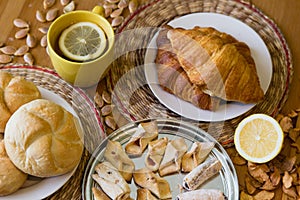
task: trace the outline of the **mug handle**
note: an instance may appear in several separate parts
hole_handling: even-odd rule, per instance
[[[105,11],[103,7],[104,6],[100,6],[99,5],[95,6],[92,10],[92,12],[102,16],[103,18],[105,15]]]

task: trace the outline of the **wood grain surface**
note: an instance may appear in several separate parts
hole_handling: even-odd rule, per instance
[[[277,24],[285,37],[291,51],[293,59],[293,80],[290,86],[290,91],[288,99],[282,111],[284,113],[289,113],[291,109],[296,109],[300,108],[300,49],[298,45],[300,44],[300,39],[299,35],[300,31],[300,0],[294,0],[284,1],[280,0],[252,0],[251,3],[253,4]],[[13,19],[20,18],[26,21],[30,24],[30,33],[37,37],[38,41],[38,45],[30,50],[35,59],[34,64],[46,67],[53,68],[45,48],[40,45],[39,42],[43,34],[37,30],[41,27],[47,27],[52,23],[50,22],[42,23],[36,20],[36,11],[39,10],[46,12],[42,4],[42,0],[37,1],[31,0],[0,0],[0,43],[4,43],[6,45],[12,45],[16,47],[19,47],[25,44],[25,39],[15,39],[14,36],[19,29],[13,25]],[[99,3],[99,0],[76,0],[76,10],[82,9],[85,10],[92,10],[93,7]],[[239,169],[238,167],[239,180],[244,181],[243,173],[245,167]],[[16,63],[25,63],[22,57],[14,57],[13,62]],[[56,0],[56,7],[59,8],[59,14],[62,14],[63,7],[60,4],[59,0]],[[147,0],[143,0],[143,4]],[[233,150],[229,148],[229,152]]]
[[[300,108],[300,49],[298,46],[300,42],[299,32],[300,33],[300,0],[290,0],[287,2],[280,0],[252,0],[251,2],[277,24],[283,33],[292,53],[293,59],[294,74],[292,83],[290,87],[290,92],[289,97],[283,109],[283,112],[289,112],[291,109]],[[0,0],[0,42],[18,47],[26,43],[24,39],[15,39],[14,34],[20,29],[13,26],[13,20],[16,18],[21,18],[30,23],[30,33],[37,37],[39,41],[44,34],[40,33],[37,28],[49,26],[51,22],[42,23],[36,20],[35,14],[37,10],[41,10],[42,12],[46,12],[42,5],[42,1],[26,0],[20,0],[16,1],[10,0]],[[36,47],[31,49],[30,51],[33,55],[35,59],[34,64],[52,68],[50,60],[46,53],[45,48],[41,47],[38,43]],[[76,1],[76,9],[93,10],[91,9],[100,2],[96,0],[86,0],[84,1]],[[57,0],[55,6],[59,8],[59,14],[62,14],[62,7],[58,0]],[[16,57],[12,62],[24,63],[23,59],[20,57]]]

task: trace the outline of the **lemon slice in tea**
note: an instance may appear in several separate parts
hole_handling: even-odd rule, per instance
[[[275,119],[270,116],[263,114],[253,114],[246,118],[241,121],[235,131],[234,142],[236,149],[241,156],[247,160],[256,163],[264,163],[270,161],[280,153],[283,144],[284,136],[283,132],[279,124]]]
[[[68,58],[75,61],[86,61],[94,59],[100,56],[105,50],[107,44],[106,39],[105,33],[100,27],[93,23],[89,22],[80,22],[70,26],[63,31],[59,39],[59,47],[63,54]]]

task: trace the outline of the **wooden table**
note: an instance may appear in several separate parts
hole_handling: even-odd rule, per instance
[[[300,16],[299,12],[300,8],[300,0],[289,0],[288,2],[280,0],[270,0],[266,1],[256,0],[252,0],[251,2],[278,25],[286,39],[293,57],[293,69],[294,73],[292,82],[290,86],[290,91],[289,96],[282,110],[283,113],[288,113],[293,109],[300,108],[300,49],[298,46],[300,43],[300,39],[299,35],[300,31]],[[11,45],[17,47],[25,44],[25,39],[15,39],[14,36],[19,29],[13,25],[13,20],[16,18],[21,18],[30,23],[30,33],[37,37],[39,41],[43,35],[37,28],[49,26],[51,22],[42,23],[36,20],[35,14],[37,9],[46,12],[43,8],[42,1],[26,0],[20,0],[16,1],[10,0],[0,0],[0,25],[1,29],[0,34],[0,41],[6,45]],[[30,50],[33,55],[35,60],[34,63],[36,65],[53,68],[45,48],[38,45]],[[99,0],[88,0],[82,1],[76,0],[76,9],[90,10],[99,3]],[[13,60],[14,63],[24,63],[23,57],[15,57]],[[58,0],[56,0],[56,7],[60,8],[59,13],[60,15],[62,12],[62,7]]]
[[[289,97],[283,109],[284,113],[294,109],[300,107],[300,49],[298,45],[300,41],[298,34],[300,33],[300,16],[299,12],[300,6],[300,1],[296,0],[291,0],[287,3],[280,0],[267,0],[269,1],[252,0],[253,4],[268,16],[275,21],[275,22],[281,30],[286,39],[292,53],[293,59],[294,74],[292,83],[291,84]],[[18,47],[26,43],[23,38],[21,41],[13,38],[18,28],[14,27],[13,22],[14,18],[21,18],[29,22],[30,22],[30,32],[39,39],[44,35],[38,31],[39,27],[47,27],[52,22],[42,23],[37,21],[35,17],[36,10],[44,11],[42,1],[40,2],[29,0],[8,1],[0,0],[0,28],[1,26],[0,42]],[[34,64],[52,68],[51,62],[46,53],[45,49],[38,44],[36,47],[31,50],[35,60]],[[96,0],[85,0],[84,3],[81,1],[76,1],[76,9],[82,9],[91,10],[99,2]],[[24,63],[23,58],[16,58],[12,61],[15,62]],[[56,2],[56,6],[60,8],[60,14],[63,12],[58,0]]]

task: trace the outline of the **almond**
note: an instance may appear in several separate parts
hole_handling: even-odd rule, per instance
[[[57,8],[53,8],[49,10],[46,14],[46,20],[49,21],[53,21],[58,15],[58,9]]]
[[[28,35],[29,29],[30,28],[25,28],[21,29],[15,33],[15,38],[17,39],[21,39],[25,37],[26,37],[27,33]]]
[[[34,61],[33,55],[31,53],[27,52],[23,57],[24,61],[30,65],[33,65]]]
[[[52,7],[55,3],[55,0],[44,0],[43,3],[43,5],[44,9],[48,9]]]
[[[21,28],[28,28],[29,26],[29,25],[25,20],[18,18],[16,19],[14,19],[13,23],[16,27]]]
[[[12,61],[12,57],[8,55],[4,54],[0,54],[0,63],[2,64],[6,64]]]
[[[16,56],[22,56],[26,54],[29,50],[29,47],[26,45],[22,45],[24,46],[19,47],[14,54]]]
[[[12,46],[3,46],[5,47],[1,47],[0,50],[1,52],[7,55],[13,55],[16,51],[17,50],[16,47]]]
[[[35,47],[37,43],[37,41],[35,37],[31,34],[27,34],[26,41],[27,46],[31,48]]]

